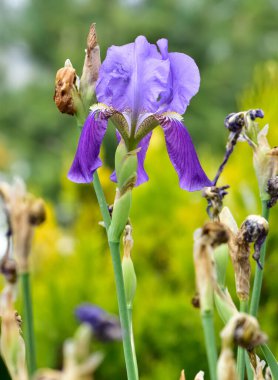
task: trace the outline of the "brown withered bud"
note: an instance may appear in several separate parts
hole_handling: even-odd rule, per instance
[[[17,271],[16,264],[15,260],[9,258],[5,255],[1,261],[0,264],[0,270],[1,272],[4,276],[7,282],[11,284],[15,284],[17,280]]]
[[[5,183],[0,183],[0,195],[3,199],[8,222],[9,226],[9,230],[11,233],[8,237],[12,242],[13,253],[17,263],[19,272],[28,272],[28,259],[30,254],[33,235],[34,231],[34,227],[42,223],[45,219],[45,210],[43,201],[34,197],[26,192],[25,184],[17,178],[12,185]]]
[[[227,185],[222,187],[213,186],[209,187],[205,187],[203,190],[202,195],[207,200],[208,204],[207,209],[207,213],[210,218],[211,219],[215,221],[219,221],[219,215],[222,209],[223,205],[223,201],[224,197],[229,193],[226,190],[230,187]]]
[[[228,232],[224,225],[218,222],[210,222],[205,224],[203,228],[199,230],[197,230],[194,236],[195,240],[194,247],[194,261],[197,291],[199,295],[201,312],[212,310],[213,306],[213,293],[216,286],[216,271],[213,256],[213,252],[214,248],[223,243],[226,243],[229,238]]]
[[[260,262],[260,251],[263,244],[267,236],[269,230],[269,226],[267,220],[261,216],[255,215],[249,215],[246,219],[242,224],[239,233],[238,240],[239,242],[254,243],[254,252],[252,256],[257,263],[262,270],[262,266]]]
[[[74,102],[73,93],[74,89],[76,92],[76,83],[77,77],[75,69],[72,66],[69,61],[66,61],[65,66],[57,71],[56,76],[55,83],[55,87],[54,100],[57,107],[61,113],[65,113],[70,115],[74,115],[77,111]]]
[[[31,204],[29,212],[29,221],[31,225],[36,226],[37,226],[43,223],[46,219],[46,211],[44,201],[41,199],[37,199]]]
[[[87,39],[87,45],[85,58],[82,75],[80,81],[80,93],[84,103],[86,106],[85,108],[91,105],[96,83],[98,78],[99,70],[101,64],[100,53],[100,49],[97,41],[96,28],[95,22],[90,27],[89,33]]]
[[[222,341],[224,346],[232,347],[233,345],[240,346],[248,350],[248,351],[252,351],[255,347],[264,343],[267,341],[267,336],[260,329],[257,319],[252,316],[245,313],[237,313],[229,320],[227,324],[222,331],[221,334]]]
[[[269,209],[270,208],[273,207],[276,203],[278,199],[278,176],[276,176],[274,177],[269,179],[267,185],[267,193],[269,194],[270,198],[268,201],[267,205]]]

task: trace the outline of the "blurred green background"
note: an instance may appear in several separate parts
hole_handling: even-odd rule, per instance
[[[53,101],[55,73],[68,57],[80,75],[82,69],[86,36],[91,22],[96,22],[99,41],[103,60],[108,46],[119,45],[133,41],[137,35],[143,34],[153,43],[161,37],[169,38],[169,50],[184,52],[192,56],[199,66],[202,78],[200,91],[192,101],[184,118],[209,177],[213,177],[222,158],[228,134],[223,125],[224,118],[229,112],[258,107],[264,109],[266,115],[263,123],[270,123],[270,145],[277,145],[278,137],[278,27],[278,4],[276,0],[232,0],[228,1],[206,0],[71,0],[0,0],[0,169],[4,179],[18,174],[25,179],[31,192],[46,198],[48,205],[48,220],[37,232],[32,256],[34,310],[39,367],[59,367],[61,363],[61,349],[63,340],[72,335],[77,325],[74,315],[74,307],[85,300],[99,305],[111,312],[117,312],[112,268],[104,232],[98,224],[101,218],[96,202],[92,186],[72,184],[67,180],[66,174],[74,154],[79,134],[74,118],[59,114]],[[197,371],[207,369],[199,312],[191,306],[191,299],[194,294],[194,276],[192,258],[192,232],[208,219],[205,212],[206,204],[199,193],[187,193],[179,189],[177,177],[167,155],[162,131],[156,129],[147,155],[146,166],[150,181],[135,190],[131,217],[135,242],[133,257],[138,279],[138,287],[134,309],[134,325],[141,379],[179,378],[180,371],[183,367],[189,380]],[[248,214],[260,212],[256,181],[252,166],[252,152],[246,144],[238,144],[220,182],[231,185],[230,193],[225,202],[231,209],[239,225]],[[261,303],[260,322],[270,338],[270,346],[278,355],[277,340],[277,280],[278,258],[274,251],[278,241],[275,226],[278,222],[277,208],[272,211],[267,263]],[[107,353],[104,363],[97,372],[96,379],[125,378],[121,344],[100,346]],[[108,201],[112,204],[115,190],[109,180],[115,143],[111,132],[107,137],[103,156],[107,165],[99,171]],[[233,272],[229,267],[228,285],[234,295]],[[219,331],[222,322],[217,320]]]

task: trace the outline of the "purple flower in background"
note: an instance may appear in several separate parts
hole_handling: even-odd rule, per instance
[[[68,176],[70,180],[80,183],[87,183],[92,181],[93,173],[101,164],[99,157],[100,147],[106,131],[109,117],[110,117],[118,130],[117,137],[123,139],[129,151],[137,148],[141,148],[138,154],[137,186],[149,179],[144,169],[144,162],[153,129],[159,125],[163,128],[169,157],[179,177],[180,187],[186,190],[193,191],[212,185],[202,168],[189,133],[182,123],[182,117],[192,97],[198,92],[200,81],[199,70],[193,59],[185,54],[168,52],[168,43],[167,39],[161,39],[157,42],[157,46],[148,42],[145,37],[139,35],[134,42],[123,46],[113,46],[108,49],[107,56],[100,69],[96,90],[97,101],[101,102],[93,106],[82,130],[75,158]],[[111,180],[117,180],[114,173]]]
[[[109,314],[99,307],[89,304],[84,304],[75,309],[76,316],[80,322],[87,323],[90,325],[94,333],[95,337],[101,341],[108,341],[121,340],[122,338],[121,329],[119,319]]]

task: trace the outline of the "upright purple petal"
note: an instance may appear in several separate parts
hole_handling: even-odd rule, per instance
[[[101,166],[102,162],[99,158],[100,147],[103,139],[106,132],[108,121],[107,122],[108,117],[98,111],[97,111],[90,114],[86,120],[80,136],[78,145],[75,157],[67,177],[72,181],[78,183],[88,183],[92,181],[94,172],[97,168]]]
[[[166,39],[162,39],[157,42],[164,60],[170,61],[170,73],[168,81],[167,91],[161,94],[160,100],[161,106],[159,112],[173,111],[182,114],[184,113],[192,97],[198,92],[200,84],[200,75],[199,70],[194,60],[188,55],[181,53],[168,53],[168,42]]]
[[[140,36],[136,38],[135,43],[128,44],[123,46],[113,46],[108,49],[107,55],[100,69],[98,82],[96,88],[96,93],[98,101],[112,106],[121,112],[131,110],[133,119],[137,118],[138,114],[145,111],[152,112],[156,112],[159,106],[159,102],[160,94],[167,89],[170,66],[169,60],[163,60],[155,45],[148,43],[145,37]]]
[[[167,148],[170,159],[179,177],[180,187],[185,190],[192,191],[199,190],[206,186],[211,186],[211,182],[207,177],[201,166],[191,138],[186,128],[179,120],[167,117],[166,117],[160,121],[164,131]]]

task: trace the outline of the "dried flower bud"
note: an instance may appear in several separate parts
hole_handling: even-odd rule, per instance
[[[46,211],[44,201],[41,199],[37,199],[31,204],[29,212],[29,221],[31,225],[37,226],[43,223],[46,219]]]
[[[101,64],[100,53],[100,49],[97,41],[96,28],[96,24],[91,24],[89,32],[87,39],[87,46],[83,70],[80,82],[80,92],[85,108],[85,110],[88,109],[92,102],[96,84],[98,77],[99,69]]]
[[[229,238],[227,231],[222,223],[216,222],[209,222],[200,230],[195,234],[194,255],[194,261],[197,289],[200,299],[201,313],[213,309],[213,294],[216,282],[216,272],[213,257],[213,249],[219,245],[226,242]]]
[[[27,193],[23,181],[16,179],[12,185],[5,183],[0,183],[0,196],[2,196],[4,203],[10,230],[13,234],[9,237],[13,243],[13,252],[18,265],[18,272],[24,272],[28,271],[28,258],[30,253],[32,240],[35,226],[43,222],[45,218],[45,211],[43,202],[41,199],[37,199]]]
[[[194,380],[204,380],[204,373],[203,371],[199,371],[195,377]],[[180,380],[186,380],[185,374],[184,370],[181,371]]]
[[[9,258],[5,256],[4,256],[0,263],[0,270],[3,275],[4,275],[7,282],[12,284],[16,283],[17,279],[17,271],[16,264],[15,260]]]
[[[181,371],[180,380],[186,380],[184,370]]]
[[[55,85],[54,101],[55,101],[57,107],[61,113],[66,113],[70,115],[74,115],[77,111],[76,106],[74,103],[73,95],[73,91],[77,91],[76,83],[77,79],[76,71],[72,66],[69,60],[67,60],[64,67],[58,70],[56,74]]]
[[[250,315],[243,313],[238,313],[232,317],[222,331],[221,335],[223,346],[232,347],[234,343],[235,345],[240,346],[248,350],[248,351],[252,351],[255,347],[264,343],[267,341],[267,337],[260,329],[257,319]]]
[[[265,373],[265,380],[272,380],[273,379],[272,374],[270,368],[271,367],[267,367]]]
[[[276,176],[274,177],[269,179],[267,183],[267,188],[266,190],[270,197],[270,198],[267,205],[269,209],[270,208],[273,207],[276,203],[278,199],[278,176]]]
[[[212,220],[219,220],[219,215],[222,209],[223,205],[223,199],[228,193],[226,190],[230,187],[227,185],[228,186],[218,187],[216,186],[206,187],[203,189],[202,196],[207,199],[208,204],[207,208],[207,212],[209,216]]]
[[[252,368],[254,375],[254,380],[265,380],[265,377],[263,376],[263,372],[266,362],[262,360],[256,355],[255,358],[255,362],[256,366],[254,368],[252,364]]]
[[[262,267],[260,261],[260,250],[267,236],[269,229],[268,223],[266,219],[260,216],[254,215],[249,215],[243,223],[240,229],[238,240],[242,240],[248,243],[254,243],[254,253],[252,256],[258,264],[261,269]]]
[[[267,138],[268,130],[268,124],[257,134],[257,145],[254,149],[253,162],[257,177],[259,185],[261,198],[263,200],[269,200],[268,187],[268,182],[271,178],[275,178],[278,174],[278,147],[271,149],[271,148]]]

